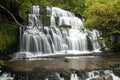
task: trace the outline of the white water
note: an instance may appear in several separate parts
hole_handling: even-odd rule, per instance
[[[89,72],[82,73],[81,76],[78,76],[76,73],[73,73],[70,76],[69,80],[90,80],[94,78],[102,78],[102,77],[105,77],[105,78],[109,76],[112,76],[109,79],[111,80],[120,80],[120,78],[114,74],[112,70],[94,70]],[[13,74],[13,75],[11,73],[6,73],[6,72],[3,73],[0,75],[0,80],[14,80],[15,77],[16,75],[16,74]],[[60,75],[60,73],[55,73],[56,74],[56,76],[59,80],[65,80],[65,78],[63,76]],[[17,80],[29,80],[29,77],[26,75],[26,79],[23,78],[24,79],[21,78]],[[45,78],[45,80],[49,80],[49,78]],[[86,78],[85,76],[87,76]],[[20,76],[23,77],[23,76]],[[81,77],[81,76],[83,76]],[[34,74],[34,73],[33,73]],[[25,75],[24,76],[25,76]],[[84,77],[83,77],[84,76]]]
[[[102,73],[99,72],[101,71],[93,70],[95,71],[87,72],[88,78],[85,80],[90,80],[94,78],[97,78],[104,76],[112,76],[112,80],[120,80],[120,78],[114,74],[112,70],[108,70],[102,71]],[[101,76],[101,75],[102,75],[102,76]]]
[[[32,6],[32,7],[29,14],[28,15],[28,25],[22,25],[22,27],[20,29],[20,39],[21,37],[20,46],[20,52],[17,53],[17,55],[23,53],[23,51],[26,55],[29,53],[33,54],[30,56],[49,54],[55,54],[59,52],[62,53],[60,52],[77,51],[82,52],[89,51],[89,47],[93,48],[92,49],[92,51],[99,51],[101,47],[97,40],[101,36],[97,30],[93,30],[91,31],[85,28],[84,27],[82,20],[74,15],[74,13],[68,11],[55,7],[47,7],[47,15],[45,15],[50,17],[50,25],[46,27],[43,23],[43,15],[41,15],[39,6]],[[68,29],[59,28],[60,25],[68,25],[72,27]],[[56,17],[60,18],[58,19],[60,20],[56,20]],[[89,43],[91,45],[88,47]],[[89,41],[88,43],[88,39],[89,37]],[[58,24],[55,23],[58,22]]]
[[[104,70],[106,71],[100,70],[92,70],[94,71],[86,72],[86,74],[83,73],[82,76],[85,75],[89,77],[86,78],[85,76],[84,78],[79,76],[75,73],[72,73],[69,80],[91,80],[95,78],[100,78],[104,77],[111,76],[111,79],[109,78],[111,80],[120,80],[120,78],[114,74],[112,70]],[[64,77],[60,77],[60,73],[56,73],[57,76],[59,80],[65,80]],[[50,80],[48,78],[44,80]],[[108,80],[108,79],[107,78],[107,80]]]
[[[70,79],[71,80],[79,80],[79,79],[76,73],[72,73]]]
[[[4,73],[0,76],[0,80],[14,80],[14,76],[11,75],[11,73]]]

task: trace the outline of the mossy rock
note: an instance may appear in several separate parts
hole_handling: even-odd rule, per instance
[[[65,57],[64,62],[68,62],[70,61],[66,58]]]
[[[44,16],[44,20],[41,21],[45,21],[41,23],[44,23],[44,26],[50,26],[51,22],[50,24],[50,17],[46,16]]]
[[[0,60],[0,68],[4,65],[4,61],[2,60]]]
[[[70,29],[72,27],[68,25],[61,25],[58,27],[66,29]]]
[[[115,69],[113,70],[116,75],[120,76],[120,69]]]

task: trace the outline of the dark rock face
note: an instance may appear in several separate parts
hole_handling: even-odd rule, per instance
[[[28,80],[26,79],[31,80],[44,80],[45,78],[49,78],[51,80],[59,80],[56,75],[52,72],[47,70],[44,68],[42,69],[37,69],[33,71],[25,72],[17,72],[15,78],[15,80]]]
[[[64,77],[66,76],[66,72],[62,71],[63,70],[49,70],[45,68],[36,68],[36,69],[31,71],[25,72],[17,72],[15,73],[16,75],[14,80],[45,80],[47,78],[50,80],[59,80],[58,76],[55,74],[59,71],[60,75],[60,77],[61,77],[65,76]]]

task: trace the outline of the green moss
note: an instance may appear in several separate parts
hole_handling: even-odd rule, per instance
[[[50,26],[50,17],[45,16],[44,19],[44,26]]]
[[[2,60],[0,60],[0,67],[4,65],[4,61]]]
[[[28,14],[30,9],[32,5],[33,4],[29,1],[31,0],[26,0],[21,4],[19,13],[21,17],[25,20],[27,16],[27,14]]]
[[[7,46],[8,46],[16,41],[16,28],[14,27],[14,29],[9,28],[14,26],[11,25],[5,26],[7,25],[5,25],[4,27],[9,27],[1,30],[3,31],[0,30],[1,31],[0,36],[1,36],[0,43],[0,49],[3,50],[7,48]]]

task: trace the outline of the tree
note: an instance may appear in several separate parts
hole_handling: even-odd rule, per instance
[[[16,0],[0,0],[0,12],[4,14],[6,14],[7,17],[11,16],[15,22],[19,25],[20,25],[19,21],[17,20],[21,18],[19,15],[19,9],[20,5],[25,1],[23,0],[20,1]],[[9,16],[7,16],[8,15],[9,13]]]
[[[109,1],[102,3],[98,2],[94,3],[90,6],[88,7],[84,13],[85,20],[86,20],[84,24],[85,24],[86,27],[90,28],[94,28],[99,30],[102,31],[103,35],[103,37],[107,39],[108,42],[110,36],[113,36],[117,34],[118,35],[120,35],[120,4],[119,6],[120,2],[119,0],[114,0],[116,1]],[[114,46],[113,44],[112,47]],[[119,44],[119,41],[118,42]]]

